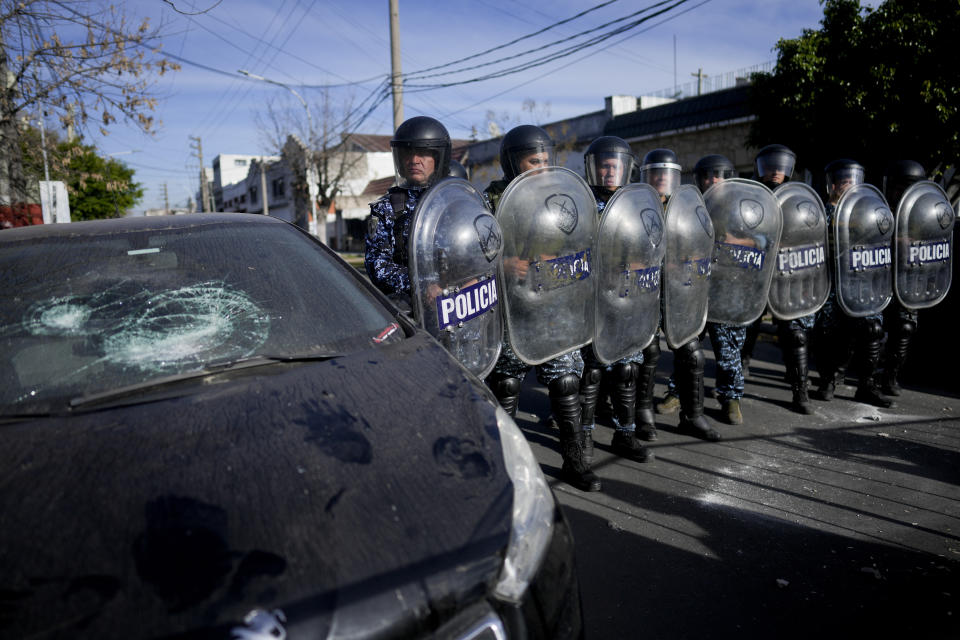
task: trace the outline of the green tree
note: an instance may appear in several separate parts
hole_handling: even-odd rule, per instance
[[[907,158],[921,162],[932,177],[954,178],[953,193],[957,191],[955,168],[960,157],[960,85],[957,81],[955,47],[960,38],[960,3],[955,0],[927,0],[923,2],[887,0],[874,9],[861,6],[859,0],[825,0],[820,30],[805,30],[799,38],[779,40],[776,68],[771,74],[755,74],[752,93],[753,108],[757,118],[751,126],[750,145],[758,147],[775,142],[789,146],[798,154],[798,164],[811,169],[818,177],[826,163],[841,156],[856,159],[867,168],[869,181],[878,182],[888,161]]]
[[[0,0],[0,78],[5,79],[0,84],[0,205],[26,201],[28,185],[23,170],[19,139],[21,119],[42,110],[57,118],[64,127],[75,127],[85,131],[94,126],[104,133],[111,124],[124,121],[148,133],[156,127],[152,112],[157,103],[152,86],[157,76],[180,68],[159,53],[161,31],[150,26],[148,21],[128,18],[125,4],[110,6],[99,0]]]
[[[135,171],[115,159],[98,155],[94,147],[77,141],[61,141],[56,134],[47,134],[47,161],[50,179],[66,182],[70,204],[72,220],[85,220],[120,217],[141,200],[144,194],[141,185],[133,181]],[[39,131],[28,127],[21,131],[20,138],[24,172],[29,186],[29,193],[39,202],[38,182],[44,178],[41,138]]]

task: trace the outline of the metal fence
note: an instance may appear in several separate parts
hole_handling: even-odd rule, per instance
[[[719,75],[705,75],[699,79],[650,93],[645,93],[643,95],[663,98],[682,99],[743,85],[749,83],[752,73],[771,73],[776,62],[771,61]]]

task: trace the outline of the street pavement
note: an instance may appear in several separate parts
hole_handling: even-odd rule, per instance
[[[744,425],[732,426],[721,423],[718,402],[708,397],[705,412],[724,437],[720,443],[703,442],[675,432],[678,415],[657,415],[659,439],[649,445],[656,459],[642,465],[611,454],[609,422],[598,421],[594,468],[603,481],[602,493],[583,493],[558,480],[560,465],[556,431],[548,427],[549,404],[546,392],[531,373],[524,382],[517,422],[526,435],[574,530],[587,638],[806,638],[960,638],[960,396],[908,385],[892,409],[880,409],[853,402],[854,386],[840,386],[833,402],[812,401],[814,415],[802,416],[787,409],[791,397],[775,337],[763,334],[756,348],[743,402]],[[661,398],[674,361],[665,344],[658,371],[657,396]],[[707,389],[713,385],[713,354],[705,340]]]

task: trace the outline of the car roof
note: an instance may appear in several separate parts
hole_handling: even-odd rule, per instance
[[[197,213],[193,214],[162,216],[144,216],[73,222],[66,224],[48,224],[27,226],[4,230],[0,235],[0,242],[50,237],[91,236],[128,231],[141,231],[178,229],[199,226],[235,223],[254,224],[289,224],[279,219],[257,214],[235,213]]]

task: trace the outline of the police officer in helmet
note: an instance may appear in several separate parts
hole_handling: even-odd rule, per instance
[[[590,462],[584,454],[585,435],[582,428],[579,395],[580,378],[583,372],[583,361],[578,348],[536,366],[537,381],[547,386],[552,412],[560,431],[560,444],[563,461],[561,475],[566,482],[584,491],[599,491],[601,486],[600,478],[590,469]],[[511,181],[524,172],[554,165],[554,142],[547,132],[535,125],[522,125],[509,130],[501,142],[500,157],[503,179],[492,181],[484,192],[494,211],[499,204],[500,197]],[[503,408],[512,416],[516,415],[522,382],[531,367],[517,356],[509,341],[505,330],[501,352],[493,371],[485,380]],[[530,265],[516,257],[513,261],[504,260],[502,268],[522,278]]]
[[[736,176],[736,171],[732,162],[725,156],[718,154],[713,154],[702,157],[694,167],[694,175],[698,189],[703,193],[714,184]]]
[[[833,398],[836,384],[843,381],[848,363],[855,357],[858,365],[858,384],[854,400],[883,408],[891,407],[893,403],[882,395],[876,381],[876,373],[879,362],[883,333],[881,312],[855,319],[847,316],[839,305],[836,290],[833,290],[816,317],[817,367],[820,378],[816,395],[819,399],[828,401]],[[844,193],[850,188],[864,182],[864,168],[854,160],[838,159],[828,164],[825,168],[828,199],[825,208],[829,229],[833,228],[832,221],[837,204]]]
[[[649,452],[636,437],[635,405],[636,399],[636,376],[643,362],[642,352],[638,352],[606,366],[597,359],[592,346],[588,345],[580,350],[585,364],[580,387],[581,406],[585,448],[588,457],[592,457],[592,434],[595,424],[595,412],[603,376],[612,382],[614,418],[616,428],[611,445],[614,452],[624,457],[641,462],[649,460]],[[598,213],[602,216],[607,203],[619,188],[627,184],[635,163],[633,152],[625,141],[616,136],[603,136],[593,141],[586,150],[584,156],[585,177],[597,200]]]
[[[719,432],[708,424],[703,413],[703,376],[705,361],[698,336],[674,351],[676,390],[680,412],[679,429],[703,440],[716,441],[720,439]],[[659,192],[664,205],[681,183],[681,166],[675,153],[668,149],[655,149],[645,154],[640,171],[641,181],[651,185]],[[655,372],[660,355],[659,337],[655,336],[652,342],[643,352],[643,362],[638,382],[637,405],[637,417],[641,425],[640,430],[643,438],[646,429],[652,431],[652,440],[656,437],[655,428],[648,426],[653,424],[653,397]],[[668,389],[668,396],[673,395]]]
[[[411,288],[409,272],[408,243],[413,212],[424,192],[435,183],[448,175],[451,157],[451,139],[445,127],[436,119],[425,116],[418,116],[407,120],[398,127],[391,141],[397,183],[381,198],[370,204],[371,210],[365,242],[365,266],[372,282],[385,294],[409,305]]]
[[[772,190],[791,179],[795,167],[796,155],[792,150],[782,144],[769,144],[761,149],[756,155],[754,161],[754,179],[760,182]],[[747,327],[746,339],[741,353],[742,361],[742,369],[745,375],[749,368],[749,365],[759,333],[762,318],[758,318],[754,323]]]
[[[708,322],[707,326],[715,356],[717,372],[715,394],[721,405],[722,414],[729,424],[742,424],[742,413],[740,404],[744,391],[744,380],[741,356],[741,351],[746,339],[747,327]],[[727,157],[719,154],[712,154],[703,157],[695,164],[694,171],[695,181],[702,194],[713,185],[736,176],[735,166]]]
[[[898,381],[899,373],[907,357],[911,341],[918,328],[918,311],[905,308],[895,296],[883,313],[883,322],[887,337],[884,353],[881,386],[882,393],[889,396],[900,396],[901,390]],[[896,212],[903,194],[908,187],[916,182],[927,179],[926,172],[921,164],[912,160],[900,160],[890,163],[886,168],[883,181],[883,191],[891,210]]]

